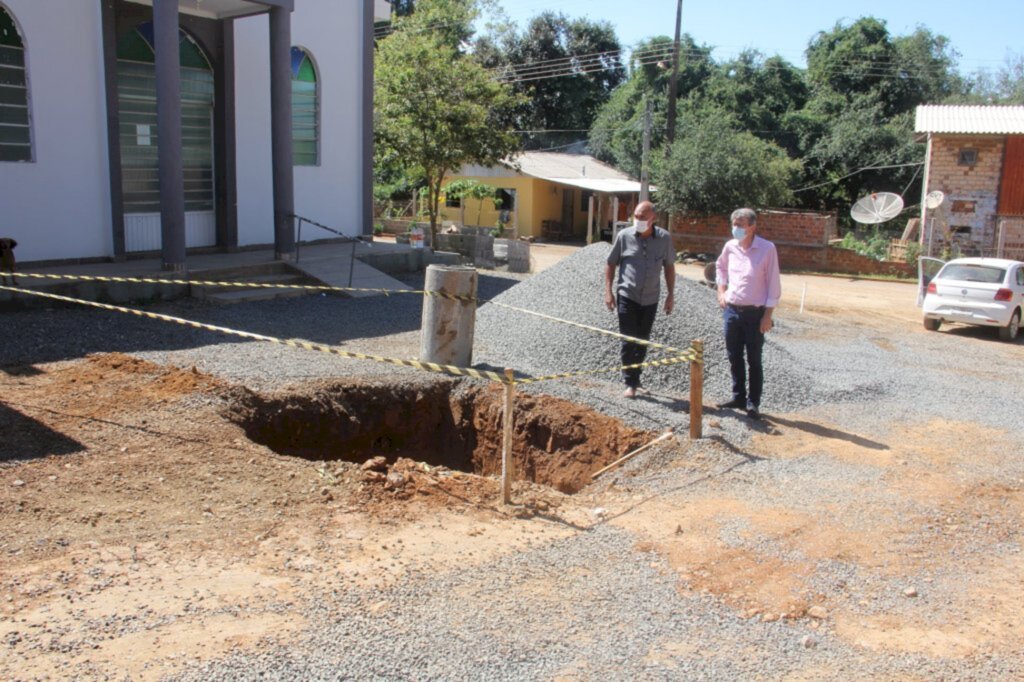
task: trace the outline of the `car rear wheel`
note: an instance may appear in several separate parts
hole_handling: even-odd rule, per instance
[[[1005,341],[1011,341],[1017,338],[1020,328],[1020,324],[1021,314],[1019,309],[1014,311],[1009,323],[1006,327],[1002,327],[999,331],[1001,339]]]
[[[931,331],[936,331],[940,328],[941,320],[925,317],[927,318],[923,318],[923,325],[926,330]]]

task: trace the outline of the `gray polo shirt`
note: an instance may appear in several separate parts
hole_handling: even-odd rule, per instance
[[[665,266],[674,266],[675,252],[670,234],[662,228],[655,226],[652,234],[645,238],[638,236],[634,226],[621,230],[618,234],[607,259],[609,265],[618,266],[615,293],[642,305],[658,304],[660,292],[660,284]]]

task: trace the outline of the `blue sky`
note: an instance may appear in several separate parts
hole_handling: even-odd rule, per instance
[[[960,55],[959,69],[966,74],[982,69],[994,70],[1003,64],[1008,55],[1024,53],[1024,0],[857,0],[850,2],[826,0],[683,0],[682,30],[691,34],[698,44],[713,45],[715,60],[728,59],[745,48],[756,48],[769,55],[778,54],[799,66],[805,66],[803,52],[812,36],[819,31],[831,29],[838,20],[848,24],[862,16],[869,15],[884,20],[891,35],[905,35],[922,24],[935,33],[947,36]],[[671,36],[674,30],[676,0],[562,0],[558,3],[541,0],[498,0],[508,16],[521,25],[537,14],[549,9],[571,16],[610,21],[624,46],[630,47],[643,38],[658,34]]]

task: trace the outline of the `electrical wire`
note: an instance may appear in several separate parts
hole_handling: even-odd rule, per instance
[[[868,170],[878,170],[899,168],[915,166],[923,166],[925,162],[914,162],[912,163],[885,165],[873,165],[860,168],[839,178],[837,178],[813,185],[808,186],[793,190],[793,194],[837,183],[852,176]]]

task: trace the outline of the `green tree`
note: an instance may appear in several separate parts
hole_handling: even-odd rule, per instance
[[[594,119],[589,138],[589,150],[594,156],[636,177],[640,174],[645,111],[645,102],[649,99],[652,104],[652,150],[658,150],[664,146],[669,85],[672,58],[673,40],[664,36],[657,36],[639,44],[631,56],[629,79],[615,90]],[[679,100],[684,106],[686,100],[700,101],[702,90],[714,72],[710,46],[696,44],[688,34],[681,37],[680,51]]]
[[[961,99],[967,87],[955,69],[958,57],[946,38],[919,26],[911,35],[891,37],[883,21],[866,16],[848,25],[836,24],[831,31],[818,33],[809,44],[807,56],[811,97],[804,109],[783,119],[794,132],[806,172],[800,183],[809,189],[797,193],[801,206],[844,211],[861,195],[874,191],[908,192],[907,204],[914,202],[921,185],[913,183],[924,151],[913,142],[912,119],[916,105]]]
[[[862,97],[846,107],[829,121],[827,130],[803,157],[807,172],[803,180],[808,183],[807,197],[802,204],[844,211],[858,198],[869,192],[888,191],[898,193],[907,192],[906,204],[917,203],[921,186],[912,182],[919,167],[912,164],[923,162],[923,150],[913,141],[913,115],[910,111],[890,118],[883,115],[883,106],[869,97]]]
[[[706,85],[705,101],[734,115],[742,128],[763,139],[770,140],[783,147],[792,155],[798,155],[800,151],[798,135],[785,125],[787,116],[803,108],[809,99],[809,89],[801,71],[778,55],[767,59],[758,51],[746,50],[737,57],[718,66]]]
[[[665,160],[655,166],[655,181],[658,187],[657,200],[663,210],[697,213],[711,213],[726,212],[740,206],[768,207],[789,205],[793,197],[790,189],[800,172],[800,163],[788,157],[779,146],[736,128],[736,120],[725,111],[712,109],[692,113],[683,119],[679,135]]]
[[[518,138],[500,123],[519,101],[470,55],[461,52],[456,37],[468,31],[475,15],[473,4],[467,0],[418,0],[415,14],[397,22],[393,33],[380,42],[375,76],[376,84],[375,139],[378,160],[411,176],[421,178],[425,186],[432,237],[436,237],[441,187],[445,174],[456,170],[466,163],[492,165],[518,149]],[[445,18],[443,30],[430,30]]]
[[[968,84],[968,95],[962,100],[971,103],[1021,105],[1024,104],[1024,54],[1010,54],[994,74],[986,70],[981,70],[972,77]]]
[[[563,14],[548,11],[534,17],[522,32],[510,23],[501,24],[490,34],[477,40],[474,50],[484,65],[499,72],[525,100],[513,114],[512,124],[524,133],[524,147],[534,149],[570,143],[584,138],[598,110],[607,100],[614,88],[625,79],[626,72],[619,55],[621,48],[611,23],[569,18]]]
[[[815,95],[827,92],[843,94],[850,101],[867,96],[881,104],[883,115],[892,116],[910,111],[919,104],[940,102],[965,92],[964,80],[956,73],[958,55],[945,36],[935,34],[921,26],[908,36],[891,37],[884,22],[873,17],[864,17],[847,26],[838,22],[830,32],[821,32],[812,39],[807,50],[808,78]]]

